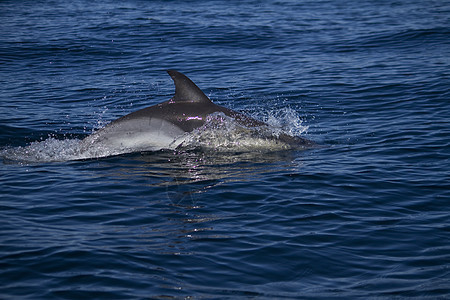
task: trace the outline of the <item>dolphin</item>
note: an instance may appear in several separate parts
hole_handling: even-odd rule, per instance
[[[203,93],[201,89],[182,73],[174,70],[167,70],[175,85],[175,95],[169,100],[131,113],[117,119],[82,140],[82,149],[86,150],[93,147],[104,147],[121,153],[145,151],[157,151],[163,149],[175,149],[183,143],[180,138],[205,124],[208,115],[215,113],[221,113],[233,119],[239,124],[248,128],[268,125],[263,122],[252,118],[246,115],[215,104]],[[304,147],[310,146],[314,143],[303,138],[281,134],[273,138],[282,143]]]

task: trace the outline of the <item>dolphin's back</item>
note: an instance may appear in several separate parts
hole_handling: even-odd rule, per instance
[[[169,100],[159,104],[145,108],[122,117],[112,122],[110,125],[128,121],[137,118],[146,118],[151,119],[156,118],[165,120],[177,126],[186,132],[190,132],[204,124],[207,116],[215,112],[221,112],[234,119],[239,123],[245,126],[253,127],[266,125],[265,123],[254,119],[243,114],[215,104],[206,96],[200,88],[185,75],[174,70],[167,70],[174,82],[175,86],[175,95]]]

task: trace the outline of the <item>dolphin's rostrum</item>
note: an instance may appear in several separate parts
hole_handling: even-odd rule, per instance
[[[180,138],[205,124],[208,115],[215,113],[221,113],[233,119],[239,124],[248,128],[253,127],[268,126],[266,123],[259,121],[240,113],[215,104],[185,75],[174,70],[167,70],[175,84],[175,94],[170,100],[142,109],[119,118],[86,138],[82,142],[82,148],[86,150],[93,147],[102,147],[110,150],[113,154],[141,151],[155,151],[163,149],[176,149],[184,140]],[[313,143],[308,140],[283,134],[271,138],[283,143],[305,147]]]

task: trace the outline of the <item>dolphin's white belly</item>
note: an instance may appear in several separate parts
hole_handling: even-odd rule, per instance
[[[171,123],[162,119],[152,118],[139,118],[137,119],[123,120],[119,122],[112,123],[89,136],[83,140],[83,149],[88,150],[93,148],[100,149],[117,154],[126,152],[145,151],[156,151],[162,149],[174,149],[179,145],[174,141],[185,133],[183,130]]]

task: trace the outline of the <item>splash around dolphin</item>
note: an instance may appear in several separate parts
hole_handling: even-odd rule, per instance
[[[203,127],[214,116],[234,122],[240,130],[240,134],[234,134],[235,138],[241,140],[236,144],[245,144],[244,139],[259,140],[255,144],[261,145],[261,141],[270,142],[266,145],[277,145],[286,148],[309,148],[315,143],[303,138],[282,133],[276,134],[266,133],[270,132],[268,124],[243,114],[215,104],[185,75],[175,70],[167,70],[175,84],[175,94],[170,100],[133,112],[118,119],[88,136],[81,141],[81,150],[90,151],[101,148],[104,156],[135,152],[154,151],[165,149],[171,150],[179,148],[200,140],[214,137],[196,132]],[[255,132],[259,132],[259,136],[255,138]],[[246,135],[241,132],[252,132]]]

